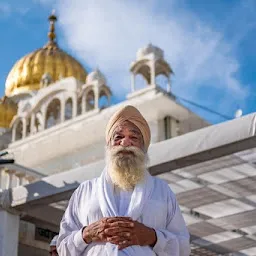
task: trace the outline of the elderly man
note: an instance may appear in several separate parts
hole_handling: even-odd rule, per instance
[[[106,166],[99,178],[86,181],[80,185],[73,194],[60,224],[60,232],[57,244],[58,251],[61,256],[67,255],[108,256],[151,256],[155,255],[164,256],[188,256],[190,252],[189,235],[174,194],[163,180],[151,176],[147,170],[147,152],[150,142],[150,129],[146,121],[138,110],[131,106],[126,106],[118,111],[109,121],[106,131]]]
[[[56,236],[58,235],[54,236],[50,243],[50,249],[49,254],[52,256],[58,256],[56,245],[58,236]]]

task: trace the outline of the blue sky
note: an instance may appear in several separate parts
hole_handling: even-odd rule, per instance
[[[224,1],[220,0],[209,1],[199,0],[150,0],[146,1],[90,0],[25,0],[21,1],[13,0],[0,0],[0,31],[2,32],[0,54],[1,58],[0,67],[0,95],[4,94],[5,79],[14,63],[24,55],[44,45],[47,40],[48,25],[47,18],[52,9],[56,9],[59,20],[57,26],[58,42],[60,46],[79,60],[85,67],[89,71],[97,67],[104,73],[114,93],[114,102],[124,99],[130,88],[129,67],[131,62],[135,60],[137,49],[151,42],[164,50],[166,59],[174,70],[175,74],[172,79],[172,90],[174,94],[190,100],[233,118],[235,112],[239,107],[246,114],[256,111],[256,93],[254,92],[256,84],[256,49],[255,45],[256,33],[256,1],[250,0],[239,1],[235,0]],[[183,102],[187,106],[212,123],[222,122],[224,119]]]

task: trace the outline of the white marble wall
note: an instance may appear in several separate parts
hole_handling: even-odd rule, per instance
[[[155,90],[147,90],[144,94],[140,94],[126,101],[103,110],[95,110],[60,124],[34,135],[13,143],[9,145],[9,151],[13,153],[16,162],[27,167],[33,168],[45,174],[50,174],[70,169],[97,160],[104,157],[105,135],[105,128],[107,123],[110,118],[121,106],[129,104],[136,106],[146,118],[150,126],[152,134],[152,143],[160,141],[164,139],[164,131],[163,120],[166,115],[171,116],[176,120],[180,120],[180,126],[184,125],[183,133],[187,132],[195,128],[196,126],[201,127],[205,126],[205,123],[201,122],[200,119],[183,107],[177,104],[172,98],[165,94],[154,89]],[[188,123],[182,122],[192,115]],[[190,125],[191,119],[196,125]]]

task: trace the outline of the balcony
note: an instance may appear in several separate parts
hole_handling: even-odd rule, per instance
[[[0,191],[4,191],[3,190],[12,188],[29,184],[39,180],[40,179],[44,177],[45,176],[29,168],[20,165],[15,163],[14,159],[12,159],[8,153],[4,152],[5,153],[0,153]]]

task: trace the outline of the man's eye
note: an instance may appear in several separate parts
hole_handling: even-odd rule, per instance
[[[121,136],[117,136],[113,139],[117,140],[121,139]]]

